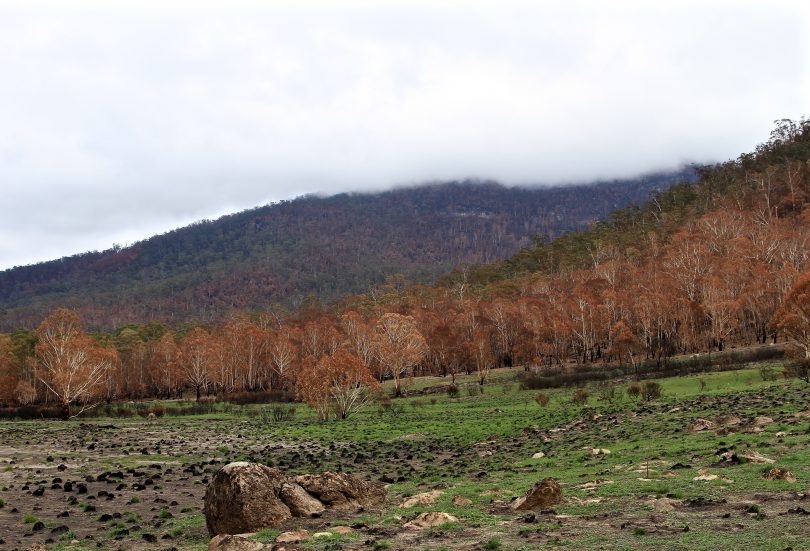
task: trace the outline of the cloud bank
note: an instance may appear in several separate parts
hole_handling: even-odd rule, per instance
[[[134,2],[0,2],[0,210],[0,269],[132,241],[193,221],[305,193],[382,189],[404,183],[470,177],[492,178],[508,184],[558,183],[627,176],[686,163],[729,159],[766,139],[774,119],[806,115],[810,90],[808,10],[799,2],[480,2],[221,2]]]

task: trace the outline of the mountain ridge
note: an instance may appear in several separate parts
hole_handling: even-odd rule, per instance
[[[64,305],[80,310],[93,326],[127,322],[130,318],[175,321],[211,319],[230,309],[261,308],[278,302],[296,307],[311,294],[324,301],[365,290],[398,273],[410,282],[428,283],[459,264],[483,264],[501,260],[529,245],[536,234],[551,238],[583,228],[617,208],[646,200],[650,194],[693,177],[690,168],[674,172],[648,174],[635,179],[537,188],[503,186],[495,182],[470,180],[401,187],[377,193],[355,192],[324,196],[307,195],[226,215],[214,220],[202,220],[123,247],[84,253],[0,272],[0,326],[34,326],[53,306]],[[132,316],[113,314],[113,310],[129,311]]]

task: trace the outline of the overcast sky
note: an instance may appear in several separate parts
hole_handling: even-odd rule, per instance
[[[195,221],[306,193],[377,189],[429,180],[481,177],[513,184],[572,182],[625,176],[697,162],[732,159],[767,138],[775,119],[810,115],[810,18],[803,1],[733,2],[562,2],[456,1],[304,2],[100,1],[0,2],[0,269],[135,241]]]

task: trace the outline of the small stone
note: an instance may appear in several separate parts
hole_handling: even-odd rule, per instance
[[[750,462],[760,464],[772,464],[776,462],[775,460],[764,456],[756,451],[747,451],[740,453],[740,456]]]
[[[405,528],[421,530],[422,529],[438,526],[446,523],[457,522],[460,520],[459,519],[445,512],[427,512],[419,515],[414,519],[404,525]]]
[[[268,548],[261,543],[253,541],[243,537],[235,535],[217,535],[209,542],[208,551],[259,551]]]
[[[760,427],[774,422],[775,421],[771,418],[766,416],[758,416],[753,420],[753,424],[754,426],[758,426]]]
[[[717,427],[716,423],[710,420],[706,419],[698,418],[693,421],[689,424],[688,429],[691,432],[697,432],[709,430],[713,430]]]
[[[310,539],[310,533],[306,530],[302,529],[302,530],[283,532],[276,537],[275,542],[278,543],[296,543],[304,541]]]
[[[429,506],[435,504],[436,500],[444,493],[438,490],[434,490],[434,491],[417,494],[406,499],[401,503],[400,507],[405,508],[411,508],[415,506]]]
[[[783,480],[790,483],[795,483],[797,480],[794,474],[786,469],[780,468],[773,468],[763,477],[767,480]]]

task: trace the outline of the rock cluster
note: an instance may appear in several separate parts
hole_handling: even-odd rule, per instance
[[[235,462],[227,465],[217,472],[207,489],[204,502],[204,510],[208,531],[211,536],[222,534],[240,534],[253,532],[269,527],[275,527],[292,517],[318,517],[328,509],[353,510],[378,504],[385,500],[386,492],[382,484],[366,481],[344,473],[326,473],[288,476],[279,470],[255,463]]]

